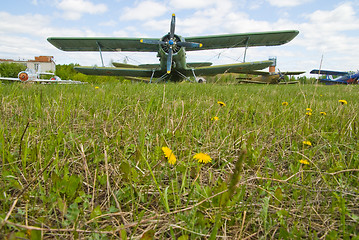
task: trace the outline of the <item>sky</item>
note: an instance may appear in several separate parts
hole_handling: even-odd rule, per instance
[[[299,35],[289,43],[280,46],[262,47],[252,47],[247,50],[246,62],[265,60],[272,56],[277,57],[277,68],[283,71],[307,71],[308,77],[310,70],[319,68],[322,59],[322,69],[346,71],[355,71],[359,69],[358,51],[359,47],[359,0],[342,1],[338,0],[190,0],[104,0],[100,1],[90,0],[14,0],[0,2],[0,59],[32,59],[36,56],[45,55],[54,57],[56,64],[64,64],[75,63],[86,66],[101,65],[101,59],[99,53],[93,52],[64,52],[54,47],[47,41],[47,37],[143,37],[160,38],[169,32],[172,13],[176,13],[176,34],[186,37],[281,30],[299,30]],[[187,62],[213,62],[213,64],[222,64],[242,62],[244,55],[244,48],[230,49],[204,50],[187,52]],[[110,66],[111,61],[133,64],[158,63],[157,53],[127,52],[105,53],[103,55],[105,65]]]

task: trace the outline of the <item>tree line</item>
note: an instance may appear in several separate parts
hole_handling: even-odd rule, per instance
[[[111,76],[102,76],[86,75],[78,72],[73,68],[81,65],[72,63],[70,64],[56,65],[55,75],[59,76],[60,78],[65,80],[69,79],[79,81],[91,83],[95,83],[110,82],[112,81],[117,82],[121,82],[125,81],[125,77]],[[22,64],[16,63],[10,63],[4,62],[6,63],[0,63],[0,76],[7,77],[11,77],[16,78],[19,72],[26,70],[26,66]],[[296,78],[293,76],[290,80],[294,80],[298,81],[302,84],[313,84],[317,82],[317,79],[314,77],[308,78],[305,76],[300,76]],[[230,75],[227,77],[221,77],[219,80],[217,76],[212,79],[210,77],[208,82],[223,82],[223,83],[236,81],[234,76]],[[289,79],[287,75],[285,80],[288,81]]]

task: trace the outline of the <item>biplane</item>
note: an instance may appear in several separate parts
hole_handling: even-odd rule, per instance
[[[356,84],[358,83],[359,75],[359,71],[355,73],[355,72],[334,71],[329,70],[320,70],[314,69],[310,72],[311,74],[326,75],[326,78],[320,79],[318,80],[328,85],[339,84]],[[335,78],[332,77],[335,76],[339,76]]]
[[[273,64],[270,60],[251,62],[246,62],[213,66],[211,62],[201,62],[187,63],[186,58],[186,51],[209,50],[213,49],[234,48],[245,47],[244,61],[248,47],[269,46],[281,45],[287,43],[297,36],[299,32],[295,30],[264,32],[205,36],[193,37],[185,37],[175,34],[175,14],[173,14],[171,20],[169,33],[160,38],[129,38],[93,37],[89,38],[61,37],[50,37],[46,40],[59,49],[65,51],[99,51],[103,67],[85,66],[74,67],[76,70],[82,73],[90,75],[120,76],[138,78],[147,78],[150,82],[155,78],[157,82],[163,80],[178,81],[185,79],[191,81],[190,77],[194,77],[196,82],[204,81],[202,76],[210,76],[225,73],[246,73],[250,71],[263,69]],[[159,59],[159,64],[148,64],[132,65],[123,63],[119,63],[113,67],[104,67],[102,52],[115,52],[117,51],[156,52]]]
[[[0,82],[1,80],[10,81],[16,81],[25,83],[33,82],[42,83],[46,84],[47,83],[68,84],[81,84],[84,82],[69,80],[63,80],[59,77],[54,75],[53,73],[41,72],[36,72],[32,69],[27,69],[24,71],[19,72],[18,76],[17,78],[5,77],[0,77]],[[51,75],[50,79],[42,79],[41,80],[40,75]]]
[[[255,71],[248,73],[253,76],[239,77],[237,78],[239,83],[245,83],[266,84],[295,84],[300,82],[298,81],[285,81],[285,76],[289,75],[290,76],[295,75],[299,75],[305,73],[305,71],[287,72],[279,72],[281,71],[271,73],[269,72]],[[253,75],[258,75],[256,76]]]

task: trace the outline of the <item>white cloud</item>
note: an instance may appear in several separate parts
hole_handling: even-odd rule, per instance
[[[126,7],[123,11],[125,13],[119,18],[122,20],[145,20],[160,16],[161,16],[167,11],[167,7],[162,3],[149,0],[151,1],[144,1],[140,2],[133,8]]]
[[[213,5],[217,5],[218,3],[222,5],[225,5],[226,3],[216,0],[170,0],[170,6],[171,6],[176,9],[192,9],[207,8],[212,6]]]
[[[311,0],[266,0],[272,5],[278,7],[293,7],[301,5],[308,2],[313,1]]]
[[[56,7],[64,11],[64,18],[72,20],[77,20],[81,18],[83,14],[99,14],[103,13],[107,11],[107,6],[104,4],[93,4],[92,2],[85,0],[62,0],[59,2],[57,2]]]
[[[0,20],[3,24],[0,24],[0,33],[4,33],[2,35],[8,34],[15,33],[23,35],[29,35],[27,34],[38,36],[40,33],[39,29],[44,29],[47,25],[45,24],[49,21],[48,20],[47,16],[37,14],[33,15],[34,14],[16,15],[12,15],[6,12],[0,12]]]

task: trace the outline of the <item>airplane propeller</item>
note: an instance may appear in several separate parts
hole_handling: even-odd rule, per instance
[[[202,43],[186,42],[182,42],[179,37],[175,35],[175,24],[176,20],[175,18],[175,14],[172,14],[172,17],[170,26],[170,30],[169,34],[163,37],[162,40],[145,39],[141,39],[140,42],[143,43],[147,44],[160,45],[164,46],[165,50],[168,54],[167,59],[167,71],[168,75],[170,73],[172,68],[172,64],[173,54],[179,51],[176,47],[180,47],[197,48],[202,47]]]
[[[284,80],[285,75],[281,73],[282,72],[278,69],[279,76],[279,80]]]

